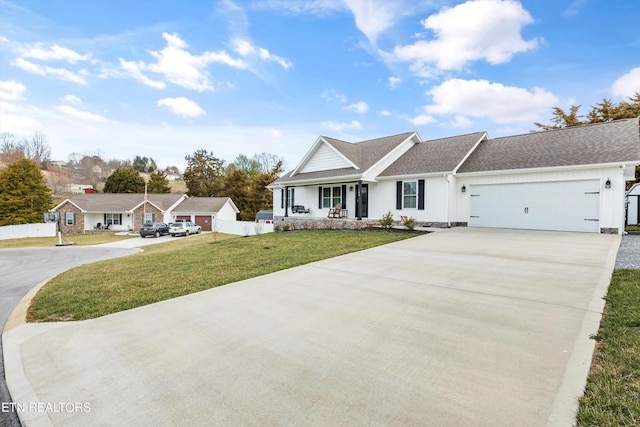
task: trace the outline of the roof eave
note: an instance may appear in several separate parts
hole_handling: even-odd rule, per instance
[[[624,161],[604,163],[569,165],[555,166],[532,168],[511,169],[501,170],[492,170],[472,172],[457,172],[456,175],[460,177],[474,176],[497,175],[520,173],[554,172],[560,170],[596,169],[601,168],[618,167],[622,167],[635,164],[640,164],[640,160],[635,161]]]
[[[458,164],[453,170],[454,175],[458,170],[476,149],[480,144],[481,142],[490,139],[488,138],[488,134],[489,133],[485,132],[483,134],[473,146],[466,154],[461,160]]]
[[[332,176],[321,178],[316,178],[304,180],[296,180],[279,183],[275,182],[267,186],[267,188],[274,189],[279,188],[283,188],[287,186],[303,185],[307,185],[320,184],[328,182],[347,181],[359,180],[363,178],[362,174],[358,174],[354,175]]]

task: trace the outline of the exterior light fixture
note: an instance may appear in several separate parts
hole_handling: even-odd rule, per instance
[[[461,190],[462,193],[465,193],[466,191],[466,186],[464,185],[462,185]]]
[[[605,183],[605,188],[610,189],[612,184],[610,179],[608,178]]]
[[[353,191],[353,186],[350,186],[349,189],[351,191]]]

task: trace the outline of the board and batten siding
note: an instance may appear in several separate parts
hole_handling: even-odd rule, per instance
[[[369,219],[379,219],[390,211],[395,220],[399,220],[403,216],[415,218],[418,222],[438,222],[442,223],[447,222],[447,208],[446,204],[447,196],[447,181],[443,176],[425,178],[423,177],[404,177],[402,181],[416,181],[423,178],[425,182],[424,197],[424,209],[396,209],[396,183],[399,179],[381,181],[377,183],[369,183]]]
[[[470,216],[470,199],[474,185],[505,184],[591,180],[598,180],[600,184],[599,228],[615,228],[622,233],[624,216],[624,204],[620,202],[624,197],[625,182],[622,169],[618,167],[606,167],[604,168],[565,170],[550,172],[511,173],[473,176],[461,174],[456,176],[456,208],[452,215],[452,221],[469,222]],[[607,179],[611,180],[612,186],[608,189],[604,188],[604,184]],[[461,194],[460,189],[463,184],[466,188],[466,192]]]
[[[353,166],[342,157],[333,149],[326,144],[321,144],[313,155],[300,170],[299,173],[303,173],[328,170],[339,169]]]

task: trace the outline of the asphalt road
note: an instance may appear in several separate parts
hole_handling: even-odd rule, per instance
[[[134,254],[137,250],[112,247],[86,247],[67,246],[63,247],[39,248],[5,249],[0,250],[0,332],[4,327],[7,319],[15,306],[28,291],[46,279],[77,266],[102,260]],[[0,403],[12,402],[5,381],[4,364],[1,339],[0,342]],[[0,427],[19,427],[20,423],[16,414],[12,412],[3,411],[0,406]]]

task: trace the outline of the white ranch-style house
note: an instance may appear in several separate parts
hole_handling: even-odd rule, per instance
[[[603,123],[491,139],[486,132],[423,141],[416,132],[351,143],[323,136],[319,137],[297,166],[269,186],[273,193],[275,225],[289,224],[294,228],[306,228],[323,226],[356,228],[368,223],[377,224],[378,219],[390,211],[396,221],[412,217],[422,226],[462,226],[614,233],[623,233],[625,220],[625,183],[634,179],[635,166],[640,164],[640,129],[638,119],[627,119]],[[339,204],[340,211],[335,215],[332,210]]]

